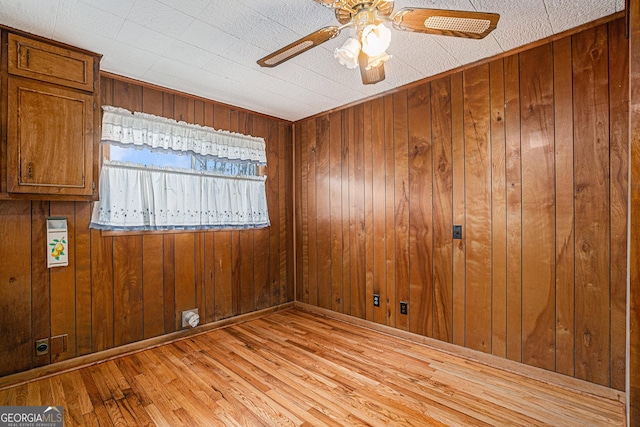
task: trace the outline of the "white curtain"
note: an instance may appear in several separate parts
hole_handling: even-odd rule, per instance
[[[100,179],[100,201],[95,204],[92,215],[91,228],[126,231],[135,230],[207,229],[214,228],[257,228],[270,226],[268,214],[265,189],[265,177],[234,177],[170,168],[150,168],[122,162],[104,161]]]
[[[236,133],[218,130],[208,127],[196,125],[138,112],[133,113],[125,109],[108,106],[103,106],[102,135],[102,141],[112,143],[142,145],[155,149],[182,152],[190,151],[197,154],[233,160],[251,161],[261,164],[266,164],[266,156],[265,143],[263,138],[244,135]]]

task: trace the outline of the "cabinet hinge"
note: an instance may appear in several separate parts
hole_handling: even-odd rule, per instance
[[[93,105],[93,109],[95,112],[96,108],[96,104],[94,101]]]
[[[92,191],[96,192],[95,191],[95,181],[93,181],[92,184]]]

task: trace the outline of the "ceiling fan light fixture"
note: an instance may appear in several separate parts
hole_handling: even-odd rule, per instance
[[[369,57],[363,52],[359,55],[360,71],[363,84],[368,85],[375,84],[384,80],[385,78],[384,61],[380,62],[378,66],[369,66]]]
[[[357,39],[353,38],[348,38],[345,42],[342,47],[335,49],[334,53],[334,57],[338,60],[340,64],[345,66],[350,69],[358,68],[358,58],[360,54],[361,48],[361,44]]]
[[[391,41],[391,31],[384,25],[381,23],[377,25],[370,24],[364,27],[361,35],[362,49],[367,55],[375,57],[384,53],[389,46]]]
[[[368,56],[367,61],[365,68],[366,70],[370,70],[371,68],[375,68],[380,66],[385,62],[391,58],[392,56],[387,54],[386,52],[382,52],[381,54],[374,57],[370,56]]]

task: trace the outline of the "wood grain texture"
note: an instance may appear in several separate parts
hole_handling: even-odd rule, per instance
[[[383,122],[384,127],[385,193],[385,201],[383,207],[385,211],[384,226],[385,261],[384,266],[386,271],[385,284],[385,290],[386,298],[381,298],[381,306],[384,310],[384,324],[395,326],[396,322],[396,313],[399,309],[396,299],[396,283],[395,242],[396,238],[395,231],[395,152],[393,118],[393,95],[388,95],[383,98],[384,117]]]
[[[365,185],[365,166],[364,125],[364,106],[360,105],[351,109],[353,113],[353,119],[351,123],[352,137],[349,142],[349,185],[348,189],[349,207],[349,230],[350,240],[349,245],[350,271],[346,274],[350,274],[351,285],[350,294],[350,307],[349,314],[362,319],[366,318],[367,295],[366,282],[366,252]]]
[[[395,324],[398,329],[409,330],[411,306],[410,302],[409,257],[409,214],[410,208],[409,195],[410,191],[409,184],[409,147],[408,124],[408,93],[404,91],[393,95],[393,133],[395,184],[394,194],[395,222],[394,228],[395,232],[395,299],[397,307],[395,314]],[[406,302],[408,306],[408,314],[402,314],[399,308],[400,302]]]
[[[343,236],[341,252],[342,258],[342,313],[349,313],[351,310],[351,300],[352,282],[351,272],[354,267],[351,266],[351,235],[350,230],[352,222],[350,215],[350,211],[351,205],[349,197],[349,186],[353,181],[349,173],[350,161],[350,150],[355,150],[355,125],[354,120],[355,108],[342,110],[342,120],[345,124],[342,128],[340,155],[341,155],[341,177],[340,181],[341,189],[341,216],[342,222],[338,225],[342,228],[340,236]]]
[[[491,229],[492,263],[492,353],[506,358],[507,329],[507,268],[506,191],[505,132],[505,106],[504,61],[500,59],[490,63],[490,92],[491,136],[491,209],[492,225]]]
[[[640,212],[636,206],[640,206],[640,5],[636,2],[628,2],[629,8],[629,132],[630,165],[629,188],[630,205],[634,207],[630,211],[629,260],[640,260]],[[626,364],[630,372],[640,372],[640,266],[637,262],[630,262],[628,275],[629,279],[629,317],[628,321],[629,335],[629,359]],[[627,406],[629,425],[640,425],[640,378],[636,375],[631,375],[627,391]]]
[[[461,240],[452,240],[453,246],[453,342],[464,347],[466,338],[466,255],[465,192],[464,188],[465,182],[465,148],[464,127],[463,74],[459,72],[451,75],[451,112],[452,128],[451,132],[452,144],[452,191],[453,195],[452,208],[453,224],[461,227],[462,231]]]
[[[373,293],[380,296],[380,307],[373,307],[373,320],[378,323],[386,324],[386,305],[387,297],[386,274],[385,241],[385,175],[381,172],[385,170],[384,143],[384,104],[382,98],[372,101],[371,108],[371,134],[372,156],[372,218],[373,222],[372,233],[373,259],[372,257]]]
[[[620,83],[609,86],[610,120],[610,143],[609,147],[610,159],[610,220],[611,240],[610,257],[611,309],[611,387],[622,391],[625,387],[626,357],[626,317],[627,295],[627,273],[628,269],[627,252],[628,189],[629,151],[629,82],[627,78],[629,74],[628,39],[624,37],[624,22],[619,20],[609,24],[609,79]]]
[[[342,184],[343,180],[342,173],[342,134],[343,124],[342,112],[336,112],[329,115],[328,120],[330,126],[328,136],[328,200],[328,228],[323,229],[329,232],[319,239],[325,240],[325,235],[329,246],[329,275],[330,301],[329,306],[333,311],[342,312],[344,305],[344,295],[345,279],[343,275],[343,268],[348,266],[343,257],[343,221],[348,222],[348,218],[343,220],[342,211]],[[348,131],[348,120],[343,123]],[[347,178],[343,179],[348,182]]]
[[[622,21],[613,21],[479,65],[300,122],[300,126],[318,126],[299,137],[306,147],[298,160],[300,171],[312,174],[300,183],[300,196],[311,200],[300,213],[303,223],[298,267],[317,283],[318,303],[304,297],[299,300],[324,308],[335,299],[336,276],[341,268],[343,296],[364,306],[364,318],[498,356],[621,389],[625,346],[622,308],[626,300],[623,290],[626,205],[625,200],[625,81],[627,57]],[[364,190],[364,253],[354,258],[353,230],[362,224],[351,214]],[[363,110],[362,130],[364,174],[356,175],[359,140],[352,129],[356,108]],[[353,274],[364,274],[364,295],[354,294]],[[327,268],[333,272],[332,291],[320,287]],[[409,319],[397,313],[408,291]],[[452,239],[452,225],[462,226],[462,240]],[[336,254],[348,252],[351,256],[336,267]],[[336,156],[335,137],[342,138],[341,157]],[[381,307],[373,307],[373,294],[380,295]],[[345,305],[333,307],[334,312],[349,313]],[[312,256],[305,258],[305,241]],[[309,147],[319,143],[319,154]],[[340,174],[342,182],[333,185]]]
[[[75,294],[76,316],[76,323],[75,327],[76,333],[76,355],[81,356],[92,352],[92,340],[91,321],[92,317],[91,304],[91,231],[89,227],[91,216],[91,203],[75,203],[75,213],[74,217],[75,225],[75,249],[74,253],[75,263],[75,274],[76,290]]]
[[[574,215],[574,173],[573,161],[574,151],[573,126],[557,125],[555,129],[555,188],[556,198],[555,202],[556,228],[556,277],[555,281],[556,291],[556,353],[555,362],[557,371],[567,375],[573,375],[575,371],[575,355],[573,350],[575,337],[575,303],[574,266],[575,250]],[[567,38],[555,42],[553,46],[554,80],[554,100],[555,122],[562,125],[573,120],[573,98],[571,52],[571,40]]]
[[[555,196],[554,134],[552,45],[547,44],[520,54],[521,137],[522,199],[522,248],[537,248],[533,250],[523,251],[522,266],[522,318],[523,362],[531,365],[553,370],[555,366],[555,307],[552,303],[555,299]]]
[[[463,78],[464,102],[464,123],[465,145],[464,151],[465,169],[465,214],[466,276],[465,327],[466,333],[465,346],[485,352],[491,352],[491,278],[492,274],[491,251],[491,170],[490,137],[489,70],[488,64],[464,72]]]
[[[4,339],[0,345],[0,351],[3,356],[0,366],[0,375],[5,375],[30,368],[32,359],[31,323],[22,321],[31,317],[31,304],[32,300],[30,288],[30,275],[31,241],[23,237],[29,235],[31,226],[31,203],[27,201],[13,201],[0,203],[0,233],[3,237],[3,243],[0,247],[0,323]],[[42,251],[46,250],[46,245],[39,245]]]
[[[31,308],[32,330],[31,334],[33,340],[45,339],[51,337],[51,314],[49,272],[47,268],[47,252],[43,250],[40,243],[46,241],[46,218],[49,214],[49,203],[42,201],[31,201]],[[33,359],[32,367],[44,366],[51,362],[51,354],[37,356],[30,347],[30,354]],[[87,326],[91,337],[91,322]],[[89,282],[89,295],[92,289]],[[89,300],[89,313],[91,310],[91,304]]]
[[[452,139],[451,80],[449,76],[431,82],[431,114],[433,119],[431,131],[432,145],[432,171],[433,181],[432,190],[426,185],[428,196],[432,198],[433,210],[433,215],[429,216],[427,200],[427,212],[423,214],[426,234],[425,238],[428,249],[429,241],[429,230],[433,228],[433,259],[432,263],[433,279],[433,337],[450,343],[453,338],[453,252],[454,244],[452,239],[453,223],[453,180]],[[421,181],[421,174],[416,174],[415,181]],[[426,136],[425,146],[428,147],[429,132]],[[427,283],[429,282],[429,270],[426,269]],[[426,165],[428,174],[429,161]],[[427,260],[429,256],[427,251]]]
[[[288,425],[311,426],[417,425],[444,426],[456,425],[565,426],[607,426],[624,424],[624,408],[620,402],[524,376],[436,350],[427,346],[329,318],[297,310],[287,310],[138,353],[1,391],[0,402],[7,405],[64,405],[65,425]]]
[[[274,227],[263,230],[241,247],[239,231],[227,231],[133,235],[119,234],[104,235],[99,231],[89,229],[92,204],[85,202],[24,201],[28,210],[26,227],[19,221],[0,219],[0,225],[6,231],[1,238],[3,242],[18,242],[12,251],[24,258],[21,263],[14,263],[25,294],[17,293],[5,300],[7,304],[28,294],[29,301],[6,310],[6,315],[24,318],[29,334],[23,337],[21,327],[15,328],[21,342],[6,349],[0,347],[0,360],[12,360],[0,375],[10,374],[138,341],[171,333],[181,328],[181,311],[198,307],[204,324],[240,314],[241,283],[251,302],[241,307],[246,312],[293,301],[293,242],[287,241],[293,234],[293,216],[283,195],[285,191],[292,192],[291,123],[248,112],[239,113],[224,105],[114,77],[101,77],[100,92],[103,104],[115,106],[223,129],[253,133],[255,120],[260,134],[265,138],[271,168],[267,188],[270,217]],[[69,266],[50,270],[46,268],[46,218],[50,215],[66,216],[69,228]],[[52,354],[36,357],[34,340],[58,336],[52,344]],[[0,212],[15,211],[16,202],[0,201]],[[240,253],[245,253],[244,260],[252,265],[250,270],[241,271]],[[14,278],[13,269],[2,267],[2,273]],[[254,254],[261,254],[254,268]]]
[[[70,251],[75,251],[75,221],[74,202],[51,202],[49,212],[51,216],[64,217],[67,221],[67,243],[68,265],[49,270],[50,281],[51,337],[67,335],[67,346],[58,353],[55,346],[51,343],[51,358],[52,362],[62,361],[76,356],[76,310],[75,297],[76,293],[75,272],[75,253]],[[44,247],[49,250],[46,243]]]
[[[431,138],[430,107],[429,102],[431,89],[429,84],[417,87],[408,94],[408,103],[407,120],[409,143],[408,161],[409,173],[409,254],[409,331],[432,337],[434,319],[432,306],[434,302],[435,265],[431,261],[432,242],[435,238],[435,229],[432,235],[432,204],[437,204],[432,199],[432,189],[425,177],[431,175],[432,163],[430,142]],[[434,145],[443,141],[436,135],[439,130],[440,123],[436,105],[434,105],[434,121],[433,125]],[[436,95],[431,99],[441,100],[440,92],[437,86],[432,89]]]
[[[143,255],[142,236],[127,236],[125,237],[114,237],[113,246],[113,282],[114,298],[113,302],[114,316],[114,345],[118,346],[143,339]]]
[[[317,233],[316,237],[317,255],[317,291],[318,305],[323,308],[332,308],[331,253],[331,247],[332,243],[330,238],[331,220],[330,167],[330,119],[326,115],[316,119],[316,134],[315,138],[316,160],[315,174],[316,186],[317,220],[316,225]]]
[[[609,276],[610,258],[609,205],[609,106],[607,74],[607,58],[606,27],[598,27],[573,36],[574,118],[574,139],[581,142],[575,145],[574,156],[576,195],[575,207],[576,259],[576,377],[607,386],[610,382],[610,287]]]
[[[507,191],[506,196],[507,212],[507,358],[511,360],[522,361],[522,247],[521,242],[522,220],[522,205],[521,132],[519,77],[519,61],[517,56],[511,56],[504,59],[505,79],[505,113],[507,120],[505,127],[506,146],[505,150],[506,162],[506,175]]]

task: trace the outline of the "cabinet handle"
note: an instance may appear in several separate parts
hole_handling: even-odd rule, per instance
[[[33,163],[29,161],[27,171],[28,179],[31,180],[33,179]]]
[[[27,68],[29,68],[29,64],[30,56],[29,52],[30,52],[27,48],[26,53],[26,64]]]

